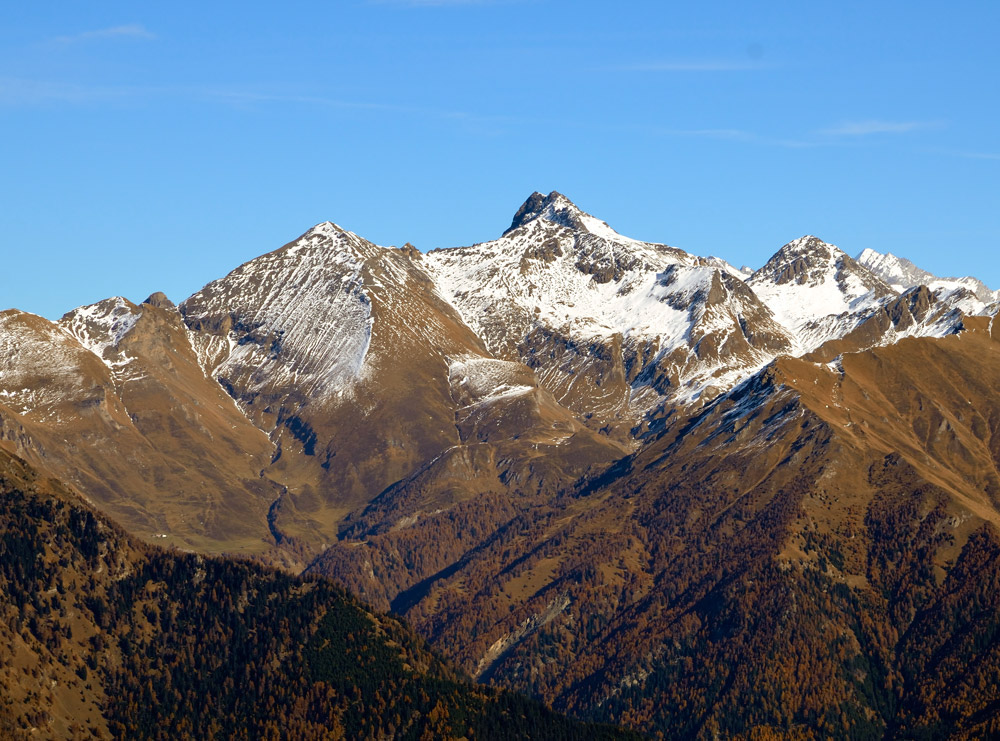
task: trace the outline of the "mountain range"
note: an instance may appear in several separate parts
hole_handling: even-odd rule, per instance
[[[755,272],[668,246],[626,238],[555,192],[530,195],[499,239],[435,252],[378,246],[328,221],[213,282],[176,306],[160,293],[137,305],[120,296],[71,311],[55,323],[15,309],[0,313],[0,446],[145,541],[204,554],[242,556],[312,578],[331,577],[373,607],[401,615],[442,654],[477,681],[525,692],[568,714],[681,738],[982,736],[1000,728],[1000,702],[990,680],[997,668],[995,579],[1000,570],[1000,370],[995,319],[1000,296],[974,278],[938,278],[903,259],[866,248],[855,258],[811,235],[790,241]]]

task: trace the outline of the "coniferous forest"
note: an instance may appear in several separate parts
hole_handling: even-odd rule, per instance
[[[521,695],[475,685],[443,661],[397,618],[371,612],[323,577],[299,578],[249,562],[169,552],[138,544],[53,482],[41,480],[22,462],[0,452],[0,610],[0,737],[33,738],[227,739],[448,738],[626,739],[636,736],[613,728],[572,721]]]

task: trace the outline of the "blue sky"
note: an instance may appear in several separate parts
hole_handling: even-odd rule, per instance
[[[557,190],[625,234],[757,267],[785,242],[810,232],[854,254],[867,247],[899,254],[938,274],[973,274],[1000,288],[1000,43],[1000,4],[993,2],[684,3],[529,0],[403,0],[269,3],[103,2],[6,3],[0,11],[0,308],[16,307],[51,317],[114,294],[140,300],[157,289],[178,301],[245,261],[288,242],[317,222],[330,219],[382,245],[412,243],[423,249],[470,244],[498,236],[530,192]]]

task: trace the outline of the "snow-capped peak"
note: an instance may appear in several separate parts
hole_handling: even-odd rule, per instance
[[[890,295],[894,292],[880,278],[848,256],[843,250],[812,235],[805,235],[786,244],[777,251],[763,267],[753,273],[749,280],[754,286],[766,283],[779,284],[815,285],[834,279],[839,283],[852,274],[861,285],[853,287],[855,293],[873,292],[884,295]],[[850,287],[841,286],[844,290]]]
[[[504,232],[505,236],[515,230],[540,221],[564,227],[576,232],[588,233],[606,240],[621,242],[635,241],[618,233],[604,222],[583,211],[565,196],[553,190],[547,197],[536,191],[524,202],[515,215],[509,228]]]
[[[833,318],[872,307],[896,295],[892,288],[837,247],[810,234],[787,243],[761,268],[755,272],[747,281],[754,291],[769,307],[781,323],[795,332],[804,348],[815,347],[843,330]]]
[[[860,263],[869,267],[884,259],[892,261],[897,261],[900,259],[891,253],[882,254],[875,250],[870,248],[864,248],[855,259]]]
[[[767,263],[774,264],[795,257],[805,258],[815,262],[834,260],[845,253],[834,245],[828,243],[813,235],[804,235],[785,244],[778,251]]]
[[[978,301],[987,304],[1000,300],[1000,291],[991,291],[982,281],[970,276],[958,278],[940,277],[920,268],[907,259],[898,257],[890,253],[883,254],[867,247],[858,256],[857,261],[877,275],[898,291],[903,292],[910,288],[921,285],[927,285],[935,294],[944,295],[961,288],[973,294]]]
[[[289,248],[292,253],[305,249],[310,250],[320,247],[325,251],[332,250],[337,253],[344,253],[349,254],[353,257],[363,259],[374,246],[356,234],[330,221],[324,221],[314,226],[294,242]]]
[[[898,291],[903,292],[909,288],[919,285],[928,285],[936,278],[932,274],[919,268],[908,260],[896,256],[891,253],[882,254],[870,248],[866,248],[857,256],[857,261],[877,275]]]
[[[188,298],[180,307],[189,328],[213,332],[229,344],[213,374],[254,393],[272,393],[294,378],[308,397],[323,398],[337,390],[348,386],[359,376],[366,356],[371,330],[371,301],[364,287],[362,272],[366,259],[386,251],[330,222],[320,223],[286,246],[251,260]]]
[[[320,234],[327,236],[332,236],[349,233],[348,231],[332,221],[325,221],[317,224],[308,231],[305,235]]]
[[[751,269],[746,267],[738,268],[722,258],[712,256],[703,259],[703,263],[707,266],[716,268],[724,271],[736,278],[742,281],[746,281],[753,272]]]

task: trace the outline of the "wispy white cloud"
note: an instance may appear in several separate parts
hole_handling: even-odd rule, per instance
[[[495,133],[506,133],[525,126],[554,127],[637,133],[658,137],[708,139],[759,146],[793,149],[851,146],[848,135],[859,136],[862,130],[862,124],[847,124],[821,133],[841,132],[842,137],[809,135],[781,137],[744,129],[723,127],[674,128],[653,123],[601,123],[588,119],[568,119],[513,115],[509,113],[483,113],[374,100],[354,100],[319,94],[262,91],[258,89],[203,86],[162,86],[88,85],[14,78],[0,78],[0,106],[14,107],[47,104],[77,105],[113,102],[137,102],[167,99],[184,99],[252,109],[272,104],[299,105],[362,114],[369,112],[436,119]],[[866,133],[907,131],[937,125],[925,123],[888,124],[880,121],[877,127],[869,121]],[[1000,159],[1000,155],[970,152],[944,152],[949,155],[983,159]]]
[[[737,60],[717,59],[715,60],[688,60],[658,61],[621,65],[613,68],[622,71],[649,72],[730,72],[759,70],[772,68],[772,65],[756,60]]]
[[[996,153],[978,152],[957,152],[954,154],[965,158],[987,160],[1000,160],[1000,154]]]
[[[136,88],[108,86],[81,85],[69,83],[13,78],[0,78],[0,105],[9,106],[20,106],[50,103],[65,103],[78,104],[127,97],[136,93]]]
[[[1000,161],[1000,153],[964,150],[946,149],[939,148],[926,150],[931,153],[936,154],[969,159],[996,161]]]
[[[252,106],[256,104],[294,104],[352,111],[370,111],[451,119],[510,120],[505,116],[477,116],[464,111],[424,107],[386,102],[345,99],[321,95],[273,93],[205,86],[90,85],[52,81],[0,77],[0,106],[27,106],[52,103],[73,104],[97,103],[111,100],[128,101],[174,99],[209,101],[237,106]]]
[[[877,120],[845,122],[816,132],[826,136],[844,136],[853,137],[886,134],[904,134],[916,131],[943,127],[940,121],[910,121],[898,122]]]
[[[152,39],[156,36],[140,24],[126,24],[107,28],[82,32],[77,34],[56,37],[53,41],[57,43],[65,44],[93,40],[122,38],[145,39]]]
[[[722,128],[718,129],[711,128],[705,129],[683,129],[653,128],[650,132],[663,136],[699,138],[705,138],[761,145],[766,146],[796,149],[817,147],[822,145],[816,142],[799,139],[782,138],[763,135],[747,130]]]
[[[818,141],[801,138],[791,138],[762,134],[751,130],[734,128],[677,128],[649,123],[626,123],[604,124],[588,121],[536,121],[537,125],[568,126],[579,128],[591,128],[609,132],[626,132],[658,137],[697,139],[707,139],[758,146],[796,149],[843,146],[833,141]]]

